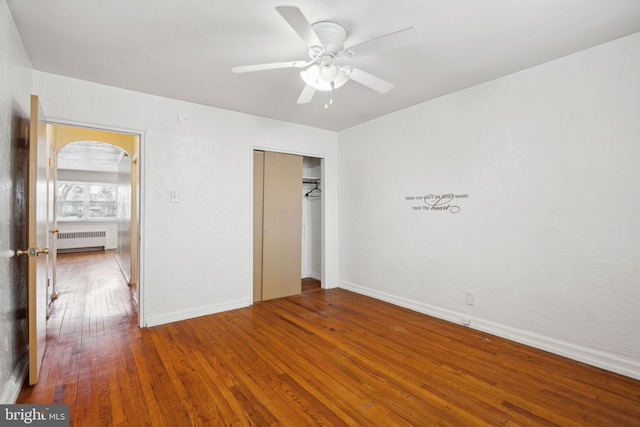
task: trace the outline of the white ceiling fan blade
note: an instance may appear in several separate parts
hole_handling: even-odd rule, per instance
[[[297,104],[304,104],[309,103],[312,99],[316,91],[312,86],[306,85],[303,90],[297,101]]]
[[[422,36],[416,27],[409,27],[409,28],[385,35],[359,44],[346,49],[343,53],[348,52],[352,52],[353,57],[358,58],[369,54],[398,48],[418,42]]]
[[[393,88],[393,84],[382,79],[372,75],[359,69],[354,68],[350,71],[349,75],[351,79],[380,93],[383,94],[387,92]]]
[[[300,37],[308,47],[313,46],[322,46],[321,42],[311,27],[311,25],[298,7],[292,6],[277,6],[276,9]]]
[[[259,71],[276,69],[289,68],[303,68],[313,63],[315,61],[291,61],[287,62],[271,63],[242,66],[232,67],[232,71],[235,73],[242,73]]]

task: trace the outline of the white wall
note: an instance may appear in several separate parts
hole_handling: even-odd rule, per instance
[[[112,183],[118,183],[118,173],[78,170],[62,169],[58,169],[57,174],[57,181],[72,181],[89,182]]]
[[[25,208],[26,203],[22,195],[21,183],[17,182],[15,174],[19,167],[17,151],[22,147],[27,136],[22,127],[29,122],[21,123],[22,119],[28,121],[33,70],[5,0],[0,0],[0,404],[14,404],[26,372],[27,328],[26,309],[27,305],[26,284],[22,274],[26,269],[26,260],[12,257],[10,252],[19,248],[15,245],[28,243],[19,241],[17,234],[24,230],[24,224],[17,224],[15,218],[18,211]]]
[[[340,286],[402,305],[455,322],[469,321],[471,326],[640,379],[640,219],[640,34],[629,37],[425,103],[339,133],[339,216]],[[427,210],[423,199],[406,200],[410,197],[447,194],[469,196],[451,200],[449,210]],[[465,293],[473,293],[476,305],[465,305]]]
[[[153,325],[250,305],[252,301],[252,149],[258,148],[326,158],[327,198],[325,248],[332,255],[327,259],[325,277],[329,286],[335,286],[337,282],[336,178],[337,172],[335,133],[115,88],[35,71],[34,86],[49,120],[91,125],[116,130],[129,130],[142,132],[142,269],[140,291],[144,324]],[[180,203],[170,203],[170,191],[178,191]]]

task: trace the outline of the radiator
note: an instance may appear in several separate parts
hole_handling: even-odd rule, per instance
[[[64,232],[58,233],[57,242],[57,248],[58,252],[86,251],[93,250],[105,250],[107,244],[106,239],[107,231],[76,231],[74,232]]]

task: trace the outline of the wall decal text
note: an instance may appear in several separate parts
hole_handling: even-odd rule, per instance
[[[415,202],[411,210],[418,211],[442,212],[457,213],[461,210],[460,204],[463,200],[469,198],[468,194],[463,194],[446,193],[442,194],[430,194],[423,196],[406,196],[404,200]],[[423,202],[419,205],[417,205],[418,202]]]

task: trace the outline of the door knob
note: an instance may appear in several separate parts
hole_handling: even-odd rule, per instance
[[[49,254],[49,248],[43,248],[38,247],[34,248],[30,248],[26,250],[16,250],[15,254],[18,256],[27,255],[31,257],[37,256],[41,254]]]
[[[57,228],[53,229],[52,230],[51,228],[50,233],[55,234],[53,233],[58,233],[61,231]]]

